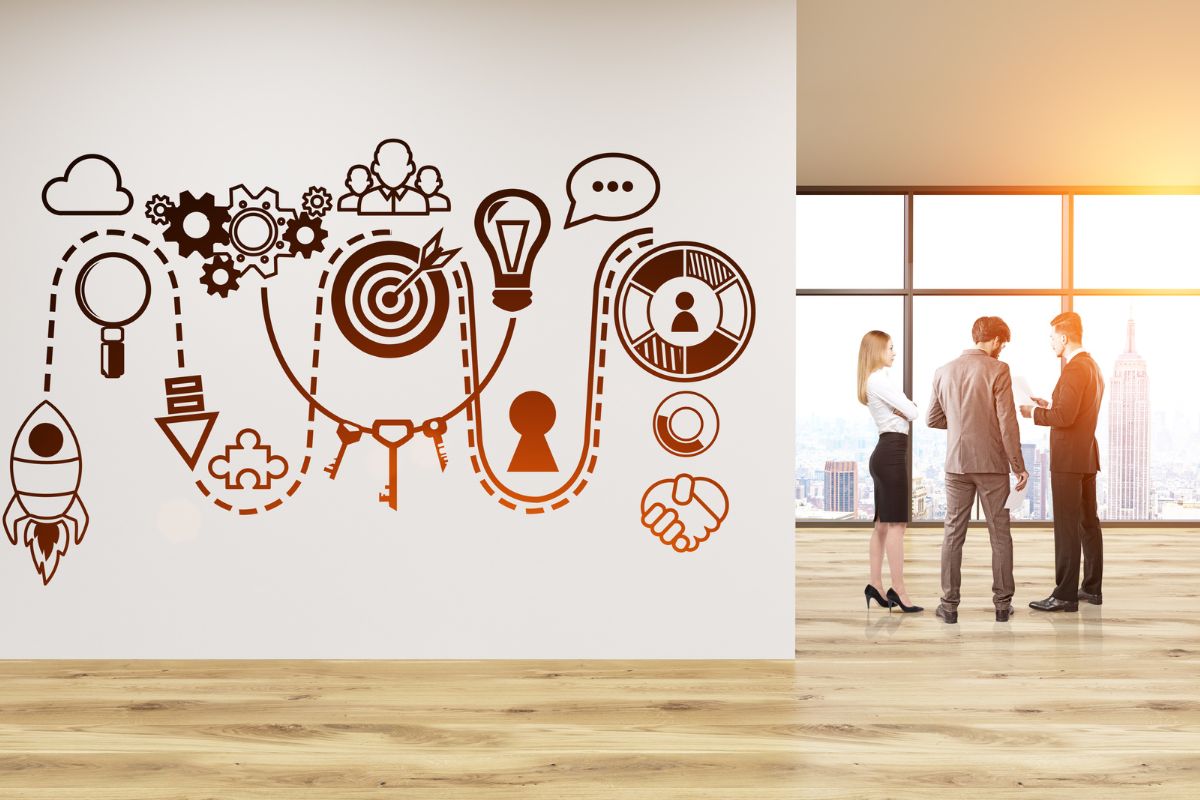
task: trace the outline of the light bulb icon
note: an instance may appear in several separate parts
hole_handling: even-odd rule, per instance
[[[532,297],[530,282],[534,261],[549,231],[549,212],[544,202],[531,192],[517,189],[506,189],[492,193],[480,203],[475,216],[476,234],[487,252],[493,268],[495,284],[493,303],[502,310],[516,312],[530,305]]]

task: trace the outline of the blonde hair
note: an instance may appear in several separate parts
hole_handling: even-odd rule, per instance
[[[878,330],[872,330],[863,335],[860,345],[858,359],[857,382],[857,396],[860,403],[864,405],[868,404],[867,389],[867,382],[870,375],[884,365],[884,354],[891,339],[890,335]]]

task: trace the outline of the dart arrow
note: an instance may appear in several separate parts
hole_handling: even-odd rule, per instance
[[[402,296],[405,290],[424,272],[442,269],[462,249],[442,250],[441,245],[442,230],[438,230],[422,249],[420,262],[416,269],[409,274],[394,291],[393,294],[398,297]]]

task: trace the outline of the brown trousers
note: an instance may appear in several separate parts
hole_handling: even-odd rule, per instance
[[[960,598],[962,550],[975,499],[978,494],[988,526],[992,553],[993,601],[996,609],[1008,609],[1015,590],[1013,571],[1013,555],[1009,510],[1004,507],[1009,493],[1009,476],[1001,473],[946,473],[946,487],[947,507],[944,527],[945,531],[941,554],[941,567],[942,605],[950,610],[956,609]]]

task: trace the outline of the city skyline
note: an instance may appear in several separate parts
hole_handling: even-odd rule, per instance
[[[1098,486],[1100,513],[1107,520],[1187,519],[1200,517],[1200,472],[1193,455],[1200,446],[1200,421],[1178,407],[1174,412],[1155,410],[1150,401],[1150,367],[1137,349],[1137,319],[1124,319],[1122,344],[1116,356],[1099,356],[1111,366],[1106,377],[1105,406],[1097,433],[1102,455]],[[853,413],[848,406],[846,416],[798,415],[796,458],[797,519],[871,519],[874,512],[873,486],[866,465],[878,437],[869,415]],[[945,516],[944,432],[927,429],[919,418],[913,429],[913,520],[937,520]],[[1050,490],[1048,428],[1021,424],[1023,454],[1030,477],[1025,507],[1013,511],[1014,519],[1045,521],[1052,519],[1052,499]],[[855,502],[828,503],[827,473],[821,466],[838,461],[840,472],[850,471],[842,462],[854,462],[856,487]],[[1110,355],[1104,330],[1091,326],[1095,338]],[[1161,462],[1153,461],[1151,443],[1156,438],[1160,439]],[[1133,504],[1122,497],[1137,497],[1140,504]],[[1153,419],[1170,420],[1170,424],[1153,424]]]

